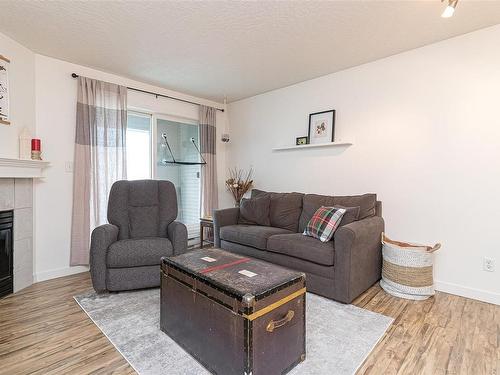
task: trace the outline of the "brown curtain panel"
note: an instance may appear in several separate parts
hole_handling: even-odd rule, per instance
[[[79,76],[78,84],[74,168],[71,248],[70,265],[88,265],[89,259],[90,233],[96,226],[106,223],[107,209],[107,200],[111,186],[116,180],[126,179],[126,153],[127,103],[127,87],[95,80]]]
[[[207,164],[201,167],[201,212],[202,216],[211,216],[214,209],[218,207],[217,165],[216,158],[216,109],[211,107],[200,105],[200,111],[199,115],[200,125],[200,151]],[[210,236],[211,232],[206,234]]]

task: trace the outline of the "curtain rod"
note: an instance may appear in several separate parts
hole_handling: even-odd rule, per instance
[[[127,87],[127,89],[152,95],[156,96],[156,98],[161,97],[179,101],[191,104],[200,106],[202,104],[183,99],[170,96],[158,93],[148,91],[140,89],[129,87]],[[73,78],[77,78],[79,76],[75,73],[70,74]],[[215,107],[215,109],[219,111],[224,112],[224,109]]]

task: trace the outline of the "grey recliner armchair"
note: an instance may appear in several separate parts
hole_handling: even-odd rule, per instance
[[[178,212],[176,191],[174,185],[170,181],[141,180],[139,181],[119,181],[114,183],[110,192],[107,215],[109,223],[95,228],[92,233],[90,251],[90,270],[93,286],[97,292],[116,291],[156,287],[160,285],[160,266],[161,257],[166,256],[178,255],[187,251],[187,230],[185,225],[176,221]]]

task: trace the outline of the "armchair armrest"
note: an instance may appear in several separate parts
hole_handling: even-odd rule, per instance
[[[382,256],[381,251],[381,234],[384,230],[384,220],[380,217],[371,217],[340,227],[336,232],[334,236],[334,247],[335,251],[334,260],[334,273],[336,294],[341,302],[350,303],[373,284],[380,279],[381,273]]]
[[[174,255],[179,255],[187,251],[188,239],[187,227],[183,223],[176,221],[172,221],[167,227],[167,235],[173,245]]]
[[[106,291],[106,256],[108,247],[118,239],[119,228],[111,224],[104,224],[94,229],[91,236],[90,255],[89,263],[92,282],[95,291],[99,293]]]
[[[238,224],[239,212],[239,207],[235,207],[231,208],[223,209],[213,211],[214,229],[214,247],[220,247],[220,228],[224,226],[233,225]]]

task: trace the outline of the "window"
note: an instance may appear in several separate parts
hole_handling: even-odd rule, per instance
[[[127,180],[150,179],[152,175],[151,150],[151,115],[128,111],[126,141],[127,167]]]

